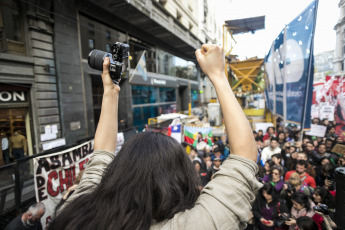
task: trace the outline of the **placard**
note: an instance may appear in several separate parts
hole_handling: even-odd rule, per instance
[[[327,128],[326,126],[318,125],[313,125],[312,123],[311,128],[312,129],[308,132],[306,132],[306,135],[320,137],[324,137],[326,132]]]
[[[319,112],[320,116],[320,120],[322,121],[324,119],[328,119],[329,121],[333,121],[334,119],[334,106],[329,105],[325,105],[321,107]]]
[[[341,154],[344,156],[345,156],[345,145],[337,144],[332,148],[331,152]]]

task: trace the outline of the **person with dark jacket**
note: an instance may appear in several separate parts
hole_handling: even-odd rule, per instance
[[[45,207],[43,203],[36,203],[32,205],[31,205],[27,211],[25,213],[21,214],[10,222],[5,228],[5,230],[42,230],[42,226],[40,220],[43,215],[44,215],[45,211]]]
[[[253,214],[256,220],[256,224],[260,229],[265,230],[274,230],[280,222],[280,215],[286,215],[289,213],[288,209],[285,204],[285,202],[279,200],[278,195],[274,188],[272,184],[266,183],[259,191],[256,197],[253,207]]]

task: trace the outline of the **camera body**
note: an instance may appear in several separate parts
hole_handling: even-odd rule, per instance
[[[95,49],[90,52],[88,58],[88,63],[91,68],[98,70],[103,71],[103,62],[106,57],[109,57],[110,61],[109,73],[111,78],[116,85],[120,82],[122,74],[123,71],[125,66],[125,62],[129,56],[129,45],[124,43],[116,42],[111,47],[111,53],[109,53],[99,50]]]
[[[330,214],[329,213],[329,210],[327,205],[323,204],[319,204],[321,205],[315,206],[313,207],[314,211],[320,212],[326,215]]]
[[[296,192],[296,191],[295,187],[290,184],[288,184],[288,189],[287,187],[286,192],[291,194],[292,193]]]

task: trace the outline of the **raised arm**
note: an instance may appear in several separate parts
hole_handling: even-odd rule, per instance
[[[114,84],[110,77],[109,72],[109,59],[110,58],[106,57],[103,64],[103,70],[102,77],[104,92],[103,96],[101,113],[98,125],[95,136],[94,150],[104,150],[113,153],[115,153],[116,146],[117,142],[118,122],[118,101],[120,89],[118,85]]]
[[[215,45],[207,44],[208,45],[203,45],[201,49],[196,50],[196,56],[199,64],[203,72],[209,77],[215,88],[221,107],[223,115],[230,146],[231,153],[237,155],[247,158],[256,162],[257,158],[257,149],[250,125],[231,89],[224,72],[225,62],[224,54],[222,48]]]

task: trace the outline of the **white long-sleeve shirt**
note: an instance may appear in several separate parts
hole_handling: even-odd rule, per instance
[[[261,155],[261,164],[264,165],[267,160],[271,159],[271,156],[275,154],[281,153],[281,149],[278,147],[277,147],[274,149],[273,149],[269,146],[267,147],[266,147],[262,150]]]

